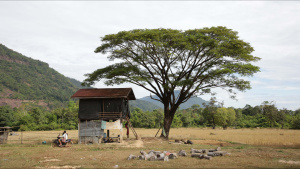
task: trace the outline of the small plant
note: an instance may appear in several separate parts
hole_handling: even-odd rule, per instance
[[[239,146],[237,147],[235,148],[237,149],[244,149],[244,146]]]
[[[239,143],[231,141],[227,141],[228,143],[233,144],[239,144]]]

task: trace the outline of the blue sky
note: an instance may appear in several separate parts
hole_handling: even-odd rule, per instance
[[[101,44],[100,38],[107,34],[116,33],[120,31],[141,28],[169,28],[183,30],[215,26],[225,26],[238,32],[241,39],[250,43],[255,49],[253,55],[262,58],[256,65],[261,66],[261,72],[250,78],[252,89],[245,92],[238,92],[237,97],[238,101],[231,100],[226,92],[216,89],[218,101],[224,101],[225,106],[244,107],[247,103],[253,106],[259,105],[264,101],[275,101],[277,108],[286,108],[294,110],[300,108],[300,17],[300,2],[296,1],[205,1],[162,1],[115,1],[111,2],[105,1],[65,1],[61,2],[55,1],[51,2],[47,1],[0,1],[0,43],[29,57],[49,63],[50,66],[66,76],[80,80],[84,80],[84,75],[111,63],[103,55],[94,53],[95,48]],[[150,95],[144,89],[128,84],[116,87],[134,87],[135,95],[139,98]],[[94,87],[105,87],[101,81]],[[208,100],[211,96],[201,96]]]

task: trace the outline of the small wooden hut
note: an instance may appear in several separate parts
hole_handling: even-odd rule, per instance
[[[119,129],[120,131],[119,140],[121,143],[123,134],[122,129],[123,125],[123,121],[127,121],[130,123],[129,119],[130,117],[129,104],[129,100],[136,100],[135,96],[131,88],[94,88],[90,89],[81,89],[76,92],[71,98],[79,98],[79,108],[78,119],[79,117],[78,128],[79,134],[78,143],[100,143],[100,138],[105,137],[106,134],[109,137],[109,129]],[[108,133],[104,133],[104,129],[106,129]]]

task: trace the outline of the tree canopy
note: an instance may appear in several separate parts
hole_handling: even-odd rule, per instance
[[[95,50],[96,53],[109,54],[108,59],[112,61],[116,60],[118,61],[106,67],[97,70],[90,74],[86,74],[87,78],[83,83],[85,85],[92,85],[96,82],[105,79],[105,84],[110,85],[126,83],[131,83],[141,87],[154,94],[159,98],[157,100],[164,104],[164,121],[165,137],[168,137],[171,124],[176,111],[181,103],[183,103],[193,96],[210,93],[212,88],[220,87],[226,90],[235,97],[234,89],[244,91],[251,88],[249,82],[241,77],[250,76],[259,71],[260,68],[250,63],[261,59],[250,54],[255,50],[246,42],[238,38],[237,32],[227,28],[219,26],[208,28],[188,30],[184,31],[171,29],[138,29],[127,31],[122,31],[116,34],[106,35],[101,39],[103,43]],[[174,93],[175,90],[180,90],[180,94],[176,97]]]

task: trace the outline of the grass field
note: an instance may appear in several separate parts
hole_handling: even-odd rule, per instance
[[[137,133],[142,137],[142,140],[135,140],[131,135],[130,140],[126,140],[121,144],[116,143],[104,144],[96,144],[84,145],[74,144],[70,147],[64,148],[54,147],[51,142],[61,131],[46,131],[18,132],[19,136],[9,136],[8,143],[0,145],[0,168],[114,168],[117,164],[119,168],[291,168],[300,168],[300,131],[296,130],[264,129],[230,129],[226,130],[218,129],[215,130],[202,128],[176,128],[171,130],[170,137],[170,141],[174,141],[174,139],[189,139],[193,141],[194,145],[187,145],[169,144],[169,141],[160,139],[154,137],[158,129],[136,129]],[[127,157],[131,154],[139,155],[140,150],[148,151],[153,150],[177,152],[182,149],[189,153],[191,148],[202,149],[216,148],[221,145],[224,151],[230,152],[231,156],[215,157],[211,160],[206,160],[188,157],[181,157],[167,162],[159,161],[150,161],[132,160],[128,161]],[[68,131],[70,137],[76,141],[78,136],[78,130]],[[111,132],[112,137],[118,133]],[[41,142],[46,140],[47,144]]]

